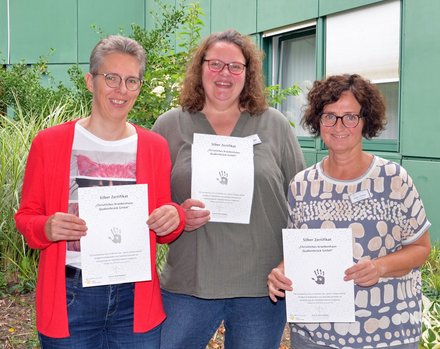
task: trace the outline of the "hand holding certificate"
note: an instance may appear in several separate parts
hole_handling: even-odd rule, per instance
[[[149,229],[146,223],[148,216],[148,193],[146,184],[132,185],[78,188],[79,214],[87,223],[88,229],[88,235],[81,239],[81,258],[83,285],[84,287],[140,281],[151,280],[150,246]]]
[[[286,291],[286,304],[287,318],[289,322],[351,322],[355,321],[354,306],[354,286],[352,281],[344,281],[344,271],[353,264],[352,239],[351,229],[283,229],[283,239],[285,274],[293,283],[293,291]]]

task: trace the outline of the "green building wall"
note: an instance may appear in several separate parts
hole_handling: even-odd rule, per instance
[[[406,168],[414,180],[421,195],[432,226],[430,230],[433,239],[440,241],[440,217],[437,200],[440,196],[440,187],[436,181],[440,176],[440,142],[437,137],[440,127],[439,103],[440,95],[439,83],[440,79],[440,47],[437,42],[440,32],[440,0],[401,0],[402,8],[399,119],[400,135],[397,150],[391,152],[387,149],[377,149],[376,153],[400,163]],[[139,24],[150,30],[154,24],[150,12],[159,10],[157,3],[152,0],[36,0],[0,0],[0,60],[6,65],[20,62],[35,63],[42,56],[48,57],[50,70],[57,80],[67,81],[67,68],[74,64],[87,65],[90,51],[100,37],[91,26],[95,26],[106,33],[117,33],[121,29],[129,35],[132,23]],[[327,15],[380,2],[379,0],[200,0],[200,4],[205,14],[202,19],[205,24],[201,34],[233,28],[256,38],[256,42],[261,43],[261,34],[265,31],[316,19],[318,24]],[[311,164],[321,159],[326,154],[317,140],[312,147],[304,148],[306,160]],[[165,0],[164,3],[175,4],[180,0]]]

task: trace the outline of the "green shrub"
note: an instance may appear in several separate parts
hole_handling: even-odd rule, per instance
[[[437,242],[432,245],[429,257],[421,269],[423,282],[423,291],[424,295],[428,297],[431,301],[435,301],[440,302],[440,244]]]
[[[12,291],[24,291],[33,289],[35,285],[38,256],[38,251],[29,249],[23,238],[16,230],[13,216],[18,208],[23,174],[30,145],[37,132],[43,129],[60,123],[70,118],[65,111],[65,105],[52,106],[48,105],[44,107],[44,115],[36,115],[31,111],[24,112],[16,103],[15,117],[12,119],[0,114],[0,212],[2,212],[2,220],[0,224],[0,269],[4,276],[3,286],[7,286]]]
[[[432,301],[427,297],[423,295],[423,306],[422,337],[420,343],[422,348],[433,349],[440,349],[440,302],[437,300]]]
[[[62,105],[67,113],[72,113],[77,110],[78,103],[85,105],[83,99],[78,98],[82,95],[76,88],[70,89],[61,84],[56,85],[54,79],[47,69],[47,59],[40,57],[39,63],[32,65],[28,65],[23,62],[9,66],[7,69],[0,69],[0,111],[7,111],[10,118],[15,118],[17,114],[26,118],[36,115],[41,116],[49,115],[52,111],[53,106]],[[71,79],[77,78],[72,72]],[[82,84],[78,83],[79,87]]]
[[[420,342],[423,348],[432,349],[440,349],[440,244],[436,241],[432,246],[429,257],[421,269],[422,275],[423,305],[422,338]]]

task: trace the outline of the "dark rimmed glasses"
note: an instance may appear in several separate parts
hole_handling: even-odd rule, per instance
[[[111,88],[119,88],[122,81],[122,77],[118,74],[114,73],[96,73],[91,75],[95,76],[98,75],[104,76],[104,80],[107,86]],[[125,79],[125,85],[128,91],[134,91],[139,90],[143,82],[143,80],[139,78],[135,77],[129,77]]]
[[[321,124],[326,127],[331,127],[335,126],[339,118],[340,119],[341,119],[343,125],[348,128],[354,128],[359,124],[361,116],[357,114],[346,114],[342,116],[338,116],[332,113],[322,113],[320,119]]]
[[[227,66],[230,73],[234,75],[240,75],[244,70],[246,66],[247,65],[239,62],[236,62],[226,63],[220,60],[209,60],[205,59],[204,62],[207,62],[209,70],[213,72],[220,72],[225,68],[223,67]]]

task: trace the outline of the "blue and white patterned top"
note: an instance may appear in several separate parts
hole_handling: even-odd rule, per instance
[[[394,252],[415,241],[423,235],[431,225],[426,216],[422,202],[411,178],[403,167],[397,164],[375,156],[370,167],[363,176],[353,180],[337,180],[324,174],[321,162],[297,174],[291,182],[289,190],[290,221],[289,228],[308,229],[335,228],[351,228],[353,232],[353,243],[354,263],[366,258],[377,258]],[[308,337],[315,343],[336,348],[380,348],[418,342],[420,336],[421,318],[421,275],[419,269],[414,269],[403,277],[381,278],[378,283],[370,287],[355,286],[355,307],[356,321],[352,323],[291,323],[291,330]]]

